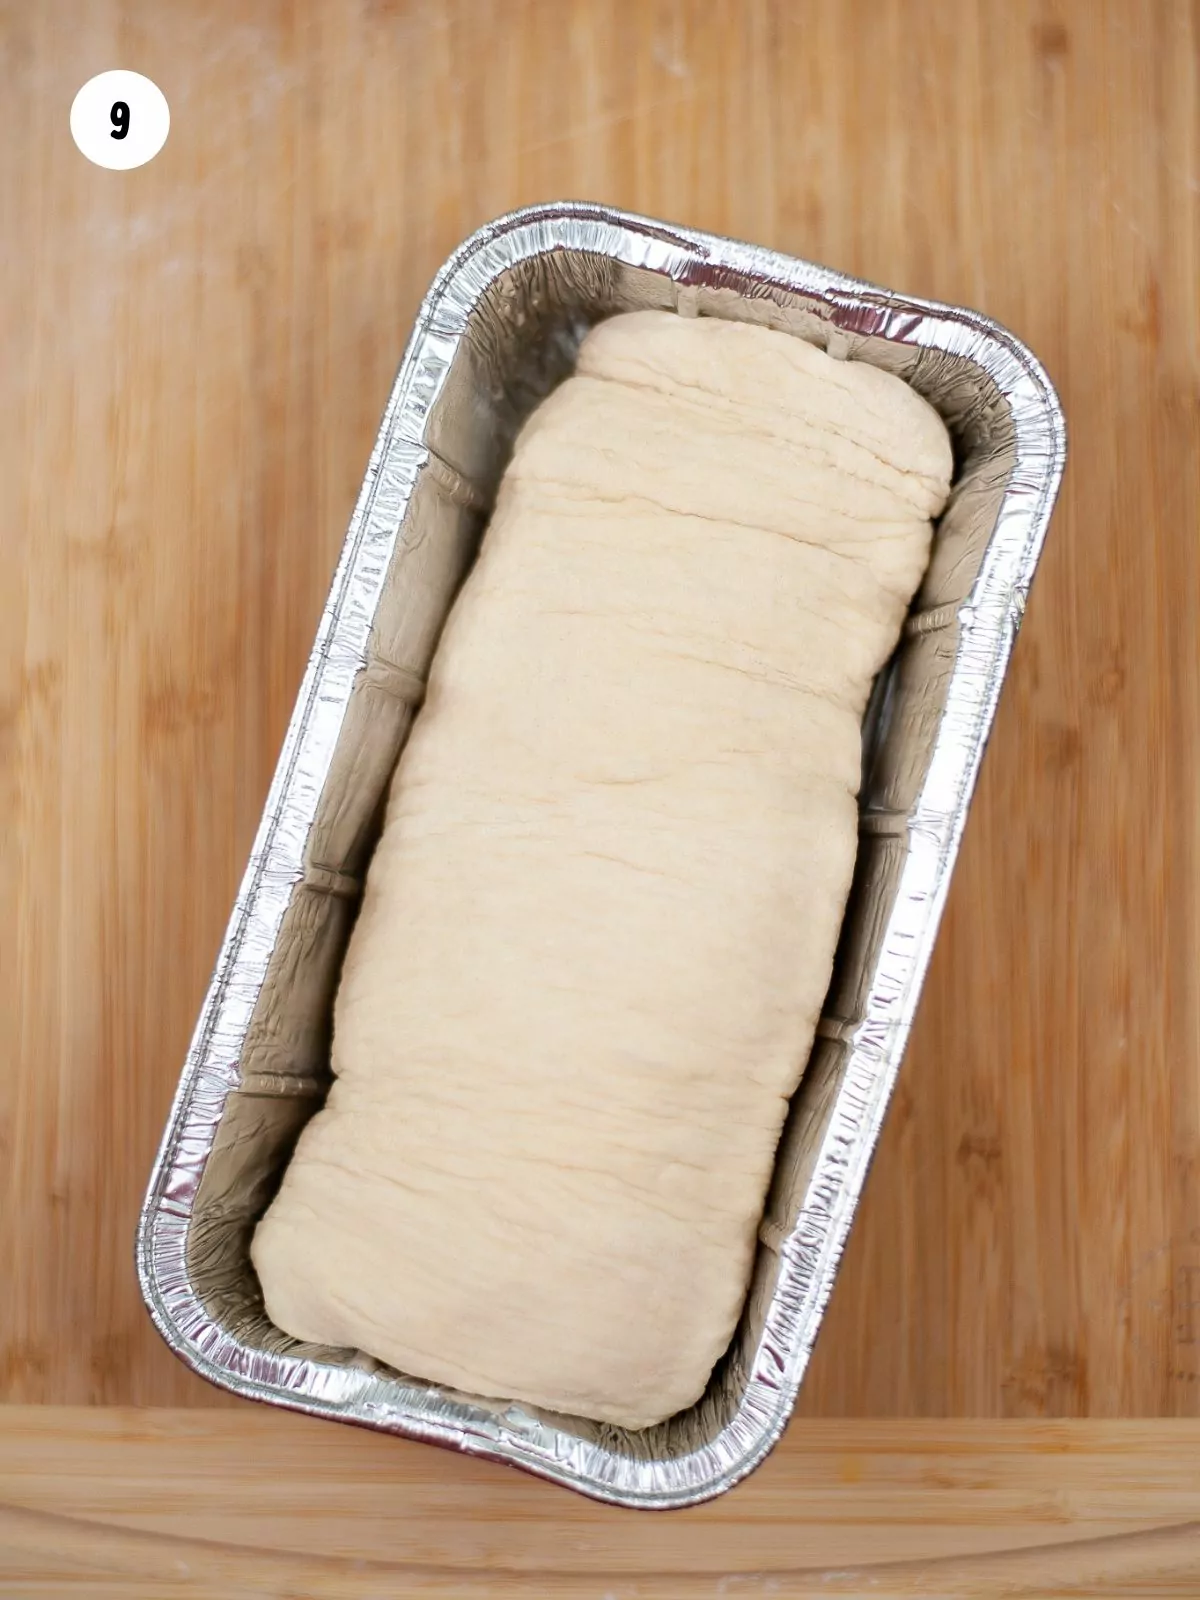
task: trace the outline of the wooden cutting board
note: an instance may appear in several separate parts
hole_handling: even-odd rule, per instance
[[[277,1600],[377,1600],[421,1596],[554,1600],[791,1600],[809,1594],[907,1600],[968,1596],[1195,1595],[1200,1591],[1200,1424],[1193,1422],[885,1422],[797,1420],[769,1462],[742,1487],[706,1506],[660,1515],[601,1506],[517,1472],[404,1441],[246,1406],[241,1411],[12,1407],[0,1435],[0,1594],[78,1596],[82,1600],[232,1600],[269,1595]]]
[[[7,1047],[0,1082],[0,1399],[30,1405],[236,1407],[173,1362],[144,1317],[131,1268],[135,1214],[381,410],[417,304],[438,264],[471,228],[516,204],[568,196],[605,201],[774,246],[911,292],[976,305],[1015,329],[1047,364],[1067,408],[1072,460],[988,755],[916,1033],[799,1411],[804,1418],[1200,1416],[1200,921],[1196,908],[1200,694],[1200,8],[1191,0],[294,0],[249,7],[232,0],[0,0],[0,68],[7,133],[0,149],[0,552],[0,886],[0,1009]],[[169,99],[172,133],[156,160],[127,174],[92,167],[70,142],[67,111],[85,78],[115,65],[148,73]],[[404,1461],[448,1484],[463,1466],[417,1451]],[[96,1461],[105,1424],[78,1423],[81,1459]],[[1157,1479],[1128,1470],[1153,1521]],[[30,1412],[12,1411],[0,1434],[26,1439]],[[912,1470],[894,1433],[883,1474]],[[749,1487],[728,1501],[733,1526],[754,1504]],[[132,1488],[127,1493],[154,1501],[159,1468]],[[555,1494],[533,1485],[522,1518]]]

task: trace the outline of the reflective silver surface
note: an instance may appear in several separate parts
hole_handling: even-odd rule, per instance
[[[199,1373],[241,1394],[502,1459],[611,1502],[648,1507],[682,1506],[723,1492],[762,1460],[785,1426],[815,1338],[914,1015],[988,730],[1063,467],[1065,444],[1061,407],[1041,367],[1013,336],[972,311],[906,299],[766,250],[586,205],[557,204],[513,214],[479,231],[443,267],[423,304],[370,460],[221,955],[198,1023],[140,1220],[137,1267],[148,1308],[167,1342]],[[733,1344],[696,1408],[638,1434],[513,1405],[506,1408],[406,1378],[357,1353],[298,1344],[267,1323],[247,1253],[250,1234],[327,1083],[330,1007],[386,785],[408,732],[444,616],[471,561],[517,425],[570,368],[582,332],[601,317],[645,305],[764,323],[904,376],[944,415],[956,443],[956,484],[898,652],[877,686],[865,728],[860,855],[825,1016],[781,1144],[751,1291]]]

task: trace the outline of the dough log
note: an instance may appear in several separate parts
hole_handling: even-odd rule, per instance
[[[399,765],[335,1005],[332,1092],[305,1131],[251,1251],[272,1321],[298,1338],[360,1348],[424,1380],[639,1428],[686,1408],[698,1398],[740,1315],[781,1123],[810,1051],[849,887],[856,849],[861,720],[873,677],[889,656],[927,562],[932,522],[947,498],[952,453],[943,422],[907,384],[866,364],[834,361],[804,341],[748,325],[641,311],[600,324],[583,343],[577,371],[534,413],[520,436],[477,562],[450,615],[431,670],[426,702]]]

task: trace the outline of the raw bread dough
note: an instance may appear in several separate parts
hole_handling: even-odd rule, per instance
[[[478,560],[450,616],[431,671],[427,701],[399,765],[336,1002],[331,1096],[306,1130],[252,1247],[270,1319],[298,1338],[359,1348],[426,1380],[639,1428],[686,1408],[699,1397],[739,1318],[781,1122],[810,1050],[855,860],[861,714],[927,562],[931,522],[947,496],[952,454],[943,422],[904,382],[867,364],[835,361],[802,340],[753,326],[646,311],[612,318],[584,340],[577,369],[523,429]]]

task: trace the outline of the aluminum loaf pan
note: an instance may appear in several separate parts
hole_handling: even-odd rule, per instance
[[[905,298],[761,248],[584,204],[551,204],[515,213],[479,230],[444,265],[424,302],[391,395],[321,620],[245,876],[187,1058],[140,1220],[137,1267],[148,1309],[167,1342],[198,1373],[242,1395],[507,1461],[615,1504],[680,1507],[722,1493],[760,1462],[785,1427],[821,1320],[914,1015],[983,750],[1064,464],[1062,410],[1041,366],[1013,336],[976,312]],[[899,647],[878,683],[865,724],[860,854],[825,1013],[780,1146],[750,1290],[737,1335],[695,1408],[641,1433],[455,1393],[397,1373],[356,1352],[298,1344],[267,1322],[247,1246],[303,1125],[327,1090],[331,1002],[388,782],[408,733],[443,620],[475,552],[516,428],[571,367],[582,333],[600,318],[644,306],[762,323],[903,376],[942,413],[955,442],[955,486]]]

